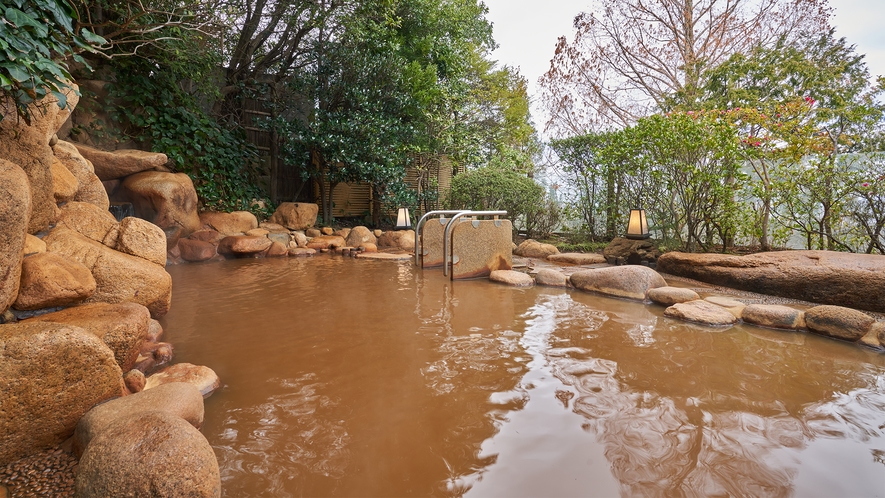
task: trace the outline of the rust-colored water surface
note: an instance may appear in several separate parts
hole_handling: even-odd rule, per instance
[[[226,497],[344,496],[885,496],[885,356],[829,339],[744,326],[721,329],[697,327],[662,317],[663,308],[559,289],[506,287],[483,280],[448,283],[439,270],[418,270],[410,262],[366,261],[325,255],[314,259],[244,260],[170,267],[174,282],[173,307],[162,322],[179,360],[209,366],[220,375],[224,387],[206,401],[206,420],[202,430],[218,455]]]

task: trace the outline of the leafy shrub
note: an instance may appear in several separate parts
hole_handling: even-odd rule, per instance
[[[64,60],[71,55],[79,64],[86,62],[74,52],[95,50],[92,44],[99,45],[105,43],[104,39],[84,29],[77,35],[72,22],[79,17],[71,3],[63,0],[0,0],[0,91],[0,95],[10,95],[18,115],[30,124],[31,105],[50,94],[56,97],[59,107],[66,108],[67,100],[63,91],[70,88],[71,75]]]
[[[506,210],[508,218],[513,221],[515,231],[520,228],[519,224],[525,224],[527,216],[535,212],[544,201],[545,193],[543,187],[524,175],[513,171],[488,167],[484,167],[457,175],[453,180],[447,203],[451,209],[492,210]]]
[[[132,58],[117,68],[117,82],[112,86],[110,94],[115,103],[114,116],[121,124],[126,135],[137,141],[150,144],[152,150],[166,154],[176,170],[187,173],[193,181],[203,209],[223,211],[244,210],[251,211],[261,218],[267,216],[273,209],[260,186],[257,149],[246,140],[242,130],[228,128],[202,110],[194,96],[181,90],[172,73],[160,71],[149,71],[140,60]],[[264,200],[265,208],[252,200]]]

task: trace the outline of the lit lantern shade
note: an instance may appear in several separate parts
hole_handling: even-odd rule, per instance
[[[395,228],[397,230],[409,230],[412,228],[408,208],[404,207],[400,207],[398,210],[397,220]]]
[[[631,209],[627,230],[626,237],[630,239],[646,239],[650,237],[646,216],[644,209]]]

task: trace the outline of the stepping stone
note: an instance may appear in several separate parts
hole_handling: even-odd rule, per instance
[[[529,275],[525,273],[513,270],[493,270],[488,278],[492,281],[502,283],[513,286],[524,287],[529,287],[534,285],[534,279]]]
[[[650,289],[647,295],[649,299],[656,303],[666,306],[671,306],[678,303],[682,303],[700,299],[699,295],[691,289],[668,286]]]
[[[414,257],[410,254],[406,253],[401,253],[365,252],[361,252],[356,255],[356,258],[363,259],[386,260],[401,261],[410,260]]]
[[[535,275],[535,281],[537,285],[540,285],[556,287],[566,287],[568,279],[563,272],[549,268],[541,268]]]
[[[704,300],[710,303],[717,305],[726,309],[733,314],[736,318],[741,319],[743,310],[746,306],[746,304],[740,301],[724,296],[707,296]]]
[[[684,303],[678,303],[667,308],[664,312],[665,316],[693,322],[716,326],[722,326],[731,325],[739,321],[731,312],[722,307],[704,300],[696,300]]]
[[[547,257],[547,260],[553,262],[580,265],[584,265],[601,264],[606,262],[604,255],[593,253],[561,253],[559,254],[553,254]]]
[[[805,323],[804,312],[787,306],[777,305],[754,304],[745,307],[742,313],[742,318],[745,322],[766,327],[786,329],[798,329],[805,328]]]
[[[811,308],[805,312],[805,319],[808,329],[815,333],[854,342],[865,336],[876,322],[874,318],[860,311],[839,306],[823,305]]]

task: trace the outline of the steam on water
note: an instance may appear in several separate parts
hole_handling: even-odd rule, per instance
[[[663,308],[559,289],[505,287],[484,280],[449,282],[438,272],[416,270],[410,263],[374,262],[324,255],[313,259],[244,260],[170,267],[175,286],[172,310],[163,320],[168,340],[176,345],[176,361],[208,365],[221,376],[224,388],[207,400],[204,433],[217,452],[226,496],[401,496],[418,495],[531,496],[619,495],[885,496],[885,356],[842,343],[805,334],[741,326],[724,329],[697,327],[662,317]]]

